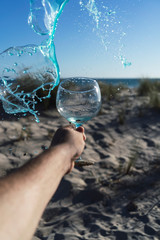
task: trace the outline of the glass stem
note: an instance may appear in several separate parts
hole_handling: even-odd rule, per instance
[[[79,158],[74,161],[77,162],[78,162],[82,160],[81,155]]]

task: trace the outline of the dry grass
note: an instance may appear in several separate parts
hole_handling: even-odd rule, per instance
[[[149,96],[149,106],[152,108],[159,109],[160,107],[160,81],[156,80],[155,81],[148,79],[144,79],[142,80],[141,80],[140,84],[137,90],[137,92],[139,96]]]
[[[52,85],[53,81],[54,80],[50,78],[41,73],[39,73],[35,75],[30,74],[26,74],[21,76],[16,79],[15,84],[13,83],[11,86],[12,91],[16,93],[24,93],[24,94],[28,93],[32,93],[33,91],[34,90],[39,88],[40,89],[36,91],[36,99],[37,103],[36,107],[40,110],[45,110],[53,108],[56,108],[56,100],[57,88],[59,87],[55,87],[51,92],[49,97],[48,95],[51,83]],[[110,101],[118,98],[119,93],[126,87],[121,84],[117,85],[108,84],[101,82],[99,82],[100,87],[103,101]],[[45,89],[41,87],[44,81],[45,78],[45,83],[49,83],[45,87]]]
[[[37,103],[36,108],[38,108],[38,110],[45,110],[53,108],[56,108],[56,101],[57,87],[56,87],[51,91],[51,93],[49,89],[52,88],[53,80],[51,77],[42,73],[35,74],[37,75],[27,74],[23,75],[16,79],[15,84],[12,84],[11,87],[12,91],[22,92],[27,93],[32,93],[33,90],[39,88],[41,89],[37,90],[36,95],[36,99]],[[137,92],[139,96],[149,96],[150,100],[149,103],[150,107],[155,108],[160,108],[160,82],[158,81],[152,81],[148,79],[142,79],[139,86],[137,89]],[[126,86],[121,84],[115,85],[111,84],[107,84],[103,82],[99,82],[100,90],[101,88],[102,101],[104,102],[108,102],[112,100],[118,100],[121,92],[122,91],[127,88],[126,87]],[[122,112],[119,112],[119,122],[124,125],[125,115],[124,111],[120,111]],[[41,87],[44,81],[48,84],[44,88],[40,88]],[[48,96],[49,91],[51,96]],[[18,84],[18,89],[17,87]]]
[[[30,74],[26,73],[28,74],[23,74],[15,79],[12,84],[11,83],[9,87],[14,94],[20,94],[23,98],[23,94],[26,94],[26,101],[33,100],[32,95],[33,93],[34,95],[36,103],[37,101],[36,107],[39,110],[46,110],[50,108],[55,108],[56,106],[56,97],[57,87],[56,87],[51,91],[53,87],[54,83],[54,78],[46,74],[40,73],[34,74]],[[13,103],[15,100],[15,105],[17,100],[13,95],[8,92],[7,94],[8,94],[7,98]]]
[[[38,101],[38,108],[41,108],[39,109],[44,110],[56,108],[56,99],[57,91],[58,87],[56,86],[51,92],[50,97],[45,98],[47,95],[48,95],[48,91],[44,91],[43,89],[39,89],[37,92],[37,96],[41,99],[42,98],[44,98],[42,101]]]
[[[126,89],[126,87],[125,86],[121,84],[117,85],[109,84],[101,82],[99,82],[100,90],[101,88],[101,93],[103,101],[109,101],[117,98],[119,94],[122,90]]]

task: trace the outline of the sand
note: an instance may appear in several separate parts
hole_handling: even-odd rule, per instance
[[[107,239],[116,240],[135,239],[139,240],[152,239],[160,239],[160,129],[160,113],[147,107],[148,98],[140,97],[136,96],[135,90],[123,92],[119,98],[108,103],[103,103],[101,113],[85,125],[85,129],[87,137],[86,146],[85,150],[82,156],[83,160],[90,160],[95,162],[94,166],[89,166],[81,168],[76,168],[68,175],[64,177],[56,193],[49,203],[42,217],[32,240],[90,240],[98,239],[102,240]],[[4,118],[0,123],[0,174],[1,176],[20,166],[49,146],[52,136],[57,128],[68,123],[54,110],[49,110],[41,113],[40,119],[40,123],[36,123],[33,116],[11,119]]]

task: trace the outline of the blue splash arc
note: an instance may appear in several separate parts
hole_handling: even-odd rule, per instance
[[[28,22],[32,28],[35,32],[41,35],[47,35],[47,40],[40,45],[29,45],[17,47],[12,47],[6,50],[0,54],[0,99],[2,102],[4,110],[9,114],[25,113],[29,112],[34,115],[37,122],[39,122],[38,113],[35,107],[36,107],[37,99],[41,101],[45,98],[49,98],[51,92],[55,86],[59,84],[60,75],[58,63],[56,58],[54,40],[54,34],[56,29],[57,21],[65,5],[69,0],[30,0],[30,14],[28,20]],[[36,92],[40,89],[46,91],[45,97],[38,97]]]
[[[29,45],[9,48],[0,54],[0,99],[2,102],[4,110],[9,114],[26,113],[28,112],[34,115],[37,122],[39,122],[38,113],[36,106],[38,100],[41,101],[45,98],[49,98],[54,87],[58,85],[60,80],[60,75],[59,66],[56,58],[54,40],[54,35],[56,30],[57,22],[66,4],[70,0],[30,0],[30,11],[28,21],[28,23],[35,32],[40,35],[46,36],[46,40],[40,45]],[[122,30],[122,33],[119,32],[119,27],[120,21],[115,17],[116,11],[112,10],[108,7],[102,6],[102,12],[97,8],[95,0],[79,0],[81,10],[87,10],[90,17],[92,17],[94,24],[94,30],[99,38],[101,43],[107,52],[108,47],[112,41],[108,41],[114,32],[121,33],[118,41],[121,45],[119,49],[119,58],[124,67],[131,66],[131,62],[127,61],[122,52],[123,46],[121,44],[121,40],[126,34]],[[45,92],[45,96],[39,97],[37,93],[40,89]],[[99,1],[99,4],[104,4],[103,1]],[[117,36],[113,35],[112,39]],[[112,29],[114,25],[116,29]]]

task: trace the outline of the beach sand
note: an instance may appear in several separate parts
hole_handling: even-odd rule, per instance
[[[153,239],[160,239],[160,133],[160,112],[154,110],[147,107],[148,97],[136,97],[135,90],[123,92],[118,99],[102,105],[102,109],[99,115],[84,125],[87,137],[86,147],[81,159],[95,161],[94,165],[81,168],[76,168],[69,174],[64,177],[56,193],[49,203],[42,217],[32,240],[90,240],[98,239],[102,240],[106,239],[117,240],[134,239],[138,240]],[[17,168],[49,146],[52,137],[57,128],[67,124],[66,120],[61,117],[56,110],[49,110],[41,113],[40,118],[40,123],[35,122],[34,117],[30,116],[17,119],[6,119],[0,122],[0,175],[2,176],[11,171],[12,169]]]

